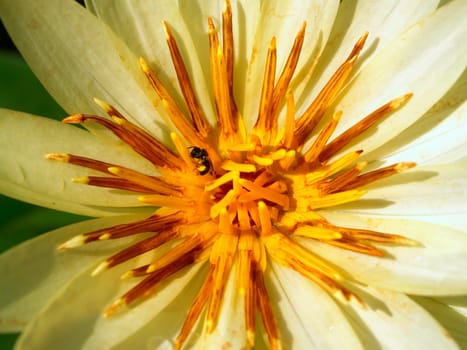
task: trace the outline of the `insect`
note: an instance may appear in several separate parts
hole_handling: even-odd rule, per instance
[[[190,149],[190,157],[194,159],[197,164],[197,169],[200,175],[205,175],[211,172],[212,168],[212,164],[209,158],[208,152],[204,149],[196,146],[189,147]]]

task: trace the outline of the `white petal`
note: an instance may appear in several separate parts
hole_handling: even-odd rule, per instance
[[[147,97],[153,94],[138,65],[137,57],[133,56],[123,43],[116,38],[105,25],[74,1],[51,0],[11,2],[6,0],[1,0],[0,5],[1,18],[23,56],[49,92],[68,113],[84,113],[99,114],[103,113],[92,100],[93,96],[102,99],[113,105],[129,118],[138,121],[150,131],[159,136],[163,136],[161,121]]]
[[[103,212],[102,207],[129,207],[140,206],[135,196],[113,190],[73,183],[70,179],[90,175],[102,175],[104,174],[57,161],[48,160],[43,157],[49,153],[70,153],[84,156],[124,166],[150,174],[154,174],[153,166],[149,162],[123,146],[118,147],[102,142],[99,138],[84,130],[52,120],[33,116],[28,114],[5,110],[0,110],[0,154],[2,166],[0,173],[0,189],[4,194],[36,204],[82,214],[92,213],[92,208],[85,210],[87,206],[95,206],[98,212]]]
[[[194,278],[204,264],[200,263],[178,273],[172,278],[163,283],[157,288],[158,292],[130,310],[123,310],[120,314],[107,318],[100,317],[95,320],[91,332],[87,335],[82,349],[108,349],[116,347],[127,348],[140,348],[144,345],[161,346],[165,344],[164,340],[173,342],[180,329],[189,306],[196,295],[194,292],[198,290],[200,278]],[[124,288],[120,287],[117,296],[123,293],[129,288],[125,286]],[[174,324],[168,323],[168,317],[173,320]],[[92,294],[88,294],[87,298],[93,298]],[[120,332],[114,330],[125,330]]]
[[[334,18],[337,12],[338,2],[313,0],[307,1],[293,0],[295,1],[267,1],[261,3],[260,13],[254,38],[254,43],[251,48],[251,52],[247,52],[248,70],[246,77],[242,81],[246,84],[243,95],[237,95],[240,109],[248,127],[253,124],[257,116],[266,58],[269,45],[272,37],[276,37],[277,55],[277,70],[276,74],[278,77],[289,54],[295,36],[305,21],[307,22],[304,44],[296,72],[302,79],[306,79],[307,74],[321,51],[329,35]]]
[[[330,246],[326,244],[311,240],[299,240],[314,252],[349,273],[351,277],[368,285],[405,293],[424,295],[458,295],[467,293],[467,276],[465,272],[467,268],[467,237],[465,233],[442,226],[405,220],[380,219],[359,217],[348,214],[340,214],[328,212],[322,212],[331,223],[336,225],[366,229],[382,232],[398,234],[419,242],[421,246],[406,246],[378,245],[383,251],[387,252],[387,256],[383,258],[369,256]]]
[[[108,319],[103,319],[102,313],[106,306],[119,297],[123,291],[135,284],[131,281],[120,281],[119,277],[130,267],[134,267],[134,262],[130,261],[91,278],[91,269],[86,270],[69,282],[41,311],[35,320],[27,326],[18,340],[17,349],[37,349],[52,348],[109,349],[112,345],[117,345],[143,327],[173,300],[191,280],[198,269],[195,267],[183,273],[177,274],[174,279],[164,283],[165,287],[154,297],[150,298],[132,310],[122,310],[121,315],[116,315]],[[160,328],[154,332],[160,331],[163,337],[166,331],[163,322]],[[123,324],[123,328],[118,327]]]
[[[137,307],[129,312],[121,315],[124,319],[117,324],[112,319],[103,319],[98,322],[99,327],[94,332],[91,339],[87,340],[87,348],[92,349],[92,345],[101,348],[103,344],[109,345],[114,344],[111,349],[143,349],[172,350],[174,346],[176,338],[186,317],[187,311],[191,305],[206,277],[206,266],[200,270],[200,266],[195,266],[189,273],[192,278],[184,277],[186,287],[180,292],[176,289],[182,287],[175,281],[170,282],[166,293],[163,289],[154,299],[164,297],[168,293],[177,294],[171,302],[167,301],[167,305],[160,305],[160,301],[154,300],[154,306],[149,307],[150,299],[140,306],[151,310],[141,310]],[[200,322],[186,343],[184,348],[188,349],[192,349],[195,343],[201,335]],[[115,334],[114,328],[122,326],[126,329],[137,330],[129,334]],[[106,325],[107,320],[115,323]],[[176,285],[172,288],[171,286],[172,282]],[[194,277],[192,273],[197,273]],[[112,333],[112,337],[108,336]]]
[[[429,312],[450,334],[463,350],[467,348],[467,334],[465,330],[467,329],[467,312],[460,310],[457,306],[453,306],[446,303],[446,298],[440,298],[412,297],[415,301]],[[464,299],[464,304],[465,306],[466,297],[455,298],[458,299]]]
[[[467,158],[457,163],[417,167],[398,175],[376,182],[366,188],[368,192],[362,200],[342,207],[346,212],[361,213],[367,213],[371,215],[404,215],[408,217],[414,215],[421,216],[425,215],[466,214],[467,210],[465,204],[467,200]]]
[[[367,137],[361,137],[352,143],[352,149],[361,149],[368,152],[383,144],[401,132],[413,123],[432,107],[451,87],[463,72],[467,64],[467,47],[464,40],[467,34],[467,24],[464,19],[464,14],[467,9],[467,1],[454,1],[439,9],[432,15],[420,21],[395,39],[377,54],[349,85],[341,100],[335,106],[335,110],[342,110],[344,114],[335,133],[337,135],[348,128],[359,120],[385,103],[395,98],[410,92],[415,95],[402,107],[366,133]]]
[[[389,218],[394,219],[409,219],[413,221],[417,221],[429,223],[437,225],[445,226],[455,230],[465,232],[467,225],[467,217],[465,213],[447,214],[445,213],[437,215],[433,212],[431,215],[427,215],[423,214],[419,215],[403,215],[405,214],[397,215],[390,215]],[[364,215],[369,217],[382,218],[387,218],[389,217],[383,214],[380,215],[371,213],[372,214],[366,213]]]
[[[272,269],[269,275],[270,281],[268,288],[273,305],[276,309],[276,315],[280,328],[284,349],[358,349],[362,348],[357,335],[351,326],[346,317],[333,298],[319,287],[294,271],[271,262]]]
[[[369,58],[386,46],[394,37],[413,24],[435,10],[438,0],[432,0],[400,1],[396,0],[372,1],[363,1],[351,0],[341,2],[331,34],[311,80],[306,86],[300,86],[300,90],[304,89],[302,98],[311,102],[310,97],[314,98],[335,71],[344,61],[351,51],[358,38],[368,31],[369,36],[361,55],[366,59],[356,70],[360,70],[367,63]]]
[[[413,161],[420,165],[425,164],[441,164],[454,162],[467,156],[467,140],[465,136],[467,132],[467,70],[445,96],[439,101],[421,118],[413,125],[385,144],[364,157],[369,160],[376,159],[384,160],[387,165],[402,161]]]
[[[359,333],[366,348],[371,349],[450,349],[458,349],[453,340],[431,315],[405,295],[371,287],[359,287],[360,295],[366,304],[366,308],[351,304],[345,305],[344,309],[349,315]]]
[[[0,299],[0,329],[4,332],[19,331],[26,323],[31,321],[39,311],[53,296],[58,290],[77,274],[117,251],[127,240],[106,242],[104,246],[96,244],[83,246],[82,248],[63,252],[57,251],[57,247],[72,237],[76,235],[134,220],[141,219],[140,215],[128,217],[116,217],[91,220],[71,225],[46,233],[17,246],[0,255],[1,290]]]
[[[177,94],[178,102],[182,101],[175,71],[167,44],[162,22],[166,21],[176,38],[194,87],[202,107],[208,118],[213,122],[214,114],[210,93],[210,80],[209,51],[207,31],[207,16],[219,17],[221,4],[216,1],[206,1],[202,2],[186,1],[177,2],[172,0],[160,1],[117,1],[88,1],[87,5],[94,13],[105,21],[125,42],[137,57],[144,57],[154,68],[166,86],[171,86],[173,94]]]

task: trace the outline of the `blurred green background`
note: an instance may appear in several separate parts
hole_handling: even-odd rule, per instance
[[[55,102],[48,94],[20,56],[14,49],[5,32],[0,27],[0,108],[6,108],[13,109],[53,118],[59,120],[66,116],[65,112]],[[0,195],[0,253],[30,238],[58,227],[81,220],[81,217],[38,207],[14,200]],[[0,334],[0,349],[5,350],[12,349],[17,338],[17,334]]]

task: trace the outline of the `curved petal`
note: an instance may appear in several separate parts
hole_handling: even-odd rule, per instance
[[[398,234],[419,242],[420,246],[377,245],[388,254],[384,258],[370,256],[330,246],[326,244],[311,240],[299,240],[306,246],[314,252],[346,271],[352,278],[369,285],[404,293],[430,296],[443,295],[459,295],[467,293],[467,276],[465,272],[467,268],[467,237],[465,233],[442,226],[405,220],[396,220],[368,218],[327,212],[323,213],[330,222],[336,225],[359,228]]]
[[[0,331],[5,332],[11,332],[18,331],[35,317],[39,311],[57,291],[75,276],[105,257],[114,253],[129,240],[121,240],[106,243],[104,247],[97,244],[84,246],[79,249],[62,252],[57,251],[58,245],[79,234],[114,225],[139,219],[141,216],[127,216],[91,220],[67,226],[44,234],[23,243],[11,249],[0,255],[0,273],[2,277],[0,281],[2,293],[0,295]]]
[[[445,226],[455,230],[465,232],[467,225],[467,217],[465,213],[447,214],[445,213],[437,215],[433,213],[430,215],[423,215],[425,214],[417,215],[390,215],[389,218],[394,219],[400,219],[404,220],[409,219],[413,221],[425,222],[441,226]],[[380,218],[388,218],[388,216],[383,214],[379,215],[365,213],[364,215],[369,217]]]
[[[120,314],[106,318],[99,317],[95,321],[91,331],[84,339],[83,349],[108,349],[118,347],[123,349],[134,348],[143,348],[137,344],[145,343],[146,347],[150,344],[156,347],[165,344],[164,340],[171,341],[177,336],[187,310],[193,298],[193,287],[199,285],[199,278],[194,278],[204,263],[200,263],[178,273],[160,285],[157,293],[130,310],[123,310]],[[176,324],[167,324],[167,317],[173,318]],[[120,287],[119,295],[128,289],[126,285],[124,289]],[[116,328],[125,331],[115,332]],[[102,313],[104,305],[98,311]],[[87,296],[92,299],[92,294]],[[137,347],[129,347],[130,344]],[[79,305],[73,306],[79,308]]]
[[[344,112],[342,118],[334,134],[338,135],[368,114],[393,99],[412,92],[414,96],[403,106],[349,145],[354,149],[362,149],[366,152],[371,151],[396,136],[422,116],[426,112],[449,90],[463,72],[467,64],[467,46],[464,39],[467,34],[467,26],[463,14],[467,9],[467,3],[463,1],[453,1],[438,10],[432,15],[420,21],[395,39],[377,54],[345,89],[342,99],[333,107]]]
[[[444,298],[436,299],[438,298],[413,297],[414,300],[431,314],[449,333],[454,339],[460,347],[462,349],[467,348],[467,334],[464,330],[467,329],[467,312],[462,313],[458,308],[446,304]]]
[[[272,38],[276,37],[277,55],[277,70],[276,75],[278,76],[289,54],[295,36],[299,31],[303,23],[307,23],[305,35],[305,39],[296,71],[300,79],[305,79],[302,75],[306,77],[327,40],[338,9],[338,1],[312,0],[308,1],[294,0],[292,1],[263,1],[261,5],[254,40],[251,51],[247,52],[248,70],[245,77],[242,81],[246,84],[242,95],[238,94],[239,109],[245,120],[247,126],[252,126],[257,117],[263,80],[264,70],[267,53]]]
[[[395,37],[411,25],[434,11],[439,1],[435,0],[419,0],[413,1],[387,0],[375,2],[371,1],[348,0],[341,3],[328,42],[310,81],[305,85],[300,83],[299,90],[303,97],[295,96],[298,102],[302,99],[311,101],[320,91],[334,72],[350,53],[354,44],[366,31],[370,33],[361,56],[365,58],[365,62],[355,68],[357,71],[362,69],[371,57],[384,47]]]
[[[186,316],[187,311],[196,297],[198,291],[206,277],[206,271],[205,267],[195,266],[192,269],[195,274],[186,284],[185,288],[174,297],[172,301],[161,310],[159,304],[154,305],[155,311],[150,319],[150,312],[138,311],[139,307],[129,312],[128,316],[126,314],[120,315],[124,318],[117,326],[129,327],[132,330],[137,327],[136,331],[129,334],[115,334],[114,330],[115,324],[106,325],[107,319],[100,320],[98,324],[101,328],[98,328],[87,342],[87,348],[92,349],[92,345],[101,348],[103,344],[113,344],[112,349],[118,350],[133,349],[146,349],[169,350],[174,348],[175,340],[179,333]],[[191,335],[185,344],[184,348],[189,349],[194,348],[194,345],[201,335],[201,331],[197,329],[203,325],[201,321]],[[157,299],[164,292],[162,291],[152,299]],[[130,323],[136,322],[136,327]],[[142,308],[148,307],[143,303]],[[109,341],[109,334],[113,335]]]
[[[88,8],[107,23],[130,48],[136,57],[143,57],[155,68],[158,75],[167,87],[171,88],[173,95],[178,97],[178,102],[182,100],[175,73],[162,22],[166,21],[176,37],[183,58],[202,107],[208,118],[214,122],[214,113],[210,93],[211,89],[210,78],[208,37],[206,32],[208,15],[218,17],[220,4],[216,1],[180,1],[178,4],[172,0],[154,2],[149,0],[145,1],[92,1],[87,1]]]
[[[368,192],[362,200],[338,208],[347,212],[358,213],[367,213],[371,215],[404,215],[408,217],[413,216],[455,214],[467,214],[467,208],[465,204],[467,200],[467,158],[456,163],[418,167],[404,173],[376,182],[372,185],[367,186]]]
[[[436,321],[429,313],[405,295],[371,287],[359,287],[360,291],[356,291],[366,304],[366,308],[350,304],[343,306],[350,319],[358,331],[362,341],[368,349],[458,349],[457,345],[446,331]]]
[[[16,345],[16,349],[33,349],[56,348],[79,349],[97,349],[107,349],[118,344],[137,331],[153,318],[171,302],[184,288],[191,280],[198,270],[197,266],[178,274],[164,285],[157,295],[145,301],[145,304],[130,310],[123,311],[121,315],[117,315],[104,320],[102,314],[106,306],[120,296],[122,292],[130,287],[134,283],[120,282],[119,278],[130,266],[134,267],[134,262],[130,261],[96,276],[91,277],[91,269],[87,269],[78,275],[56,294],[54,298],[43,308],[34,321],[27,326],[21,335]],[[161,333],[165,336],[162,322]],[[124,328],[119,328],[121,324]]]
[[[272,262],[271,263],[272,268],[268,278],[269,282],[268,288],[273,305],[276,309],[276,316],[279,322],[282,342],[285,349],[363,349],[357,335],[333,298],[320,288],[296,272]]]
[[[467,140],[465,136],[467,132],[467,70],[465,70],[461,77],[442,99],[437,102],[422,118],[387,143],[363,157],[369,160],[376,159],[384,160],[387,165],[403,161],[413,161],[420,165],[427,164],[440,164],[451,163],[467,156]]]
[[[138,60],[108,29],[105,25],[74,1],[51,0],[11,2],[7,0],[1,0],[0,5],[1,18],[16,45],[34,72],[50,93],[69,114],[80,113],[103,114],[102,110],[92,101],[94,96],[113,105],[131,120],[136,120],[154,134],[162,138],[164,134],[162,124],[151,102],[147,97],[154,95],[138,66]]]
[[[101,173],[69,164],[45,159],[44,156],[49,153],[70,153],[84,156],[124,166],[150,174],[154,174],[154,167],[147,161],[124,146],[119,147],[102,142],[99,138],[84,130],[52,120],[14,111],[0,110],[0,158],[2,165],[0,172],[0,189],[3,193],[13,197],[60,210],[68,210],[80,214],[87,214],[85,206],[95,206],[99,213],[99,207],[115,207],[119,208],[141,206],[138,202],[136,196],[123,192],[75,183],[70,180],[74,178],[90,175],[102,175]],[[81,204],[85,210],[80,211],[79,206],[70,204]],[[27,199],[23,196],[28,194],[35,194]]]

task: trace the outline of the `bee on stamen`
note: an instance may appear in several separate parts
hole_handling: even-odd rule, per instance
[[[189,147],[190,151],[190,157],[194,160],[197,165],[197,169],[200,175],[205,175],[211,172],[212,170],[212,164],[209,158],[208,152],[204,149],[196,146],[191,146],[193,147]]]

